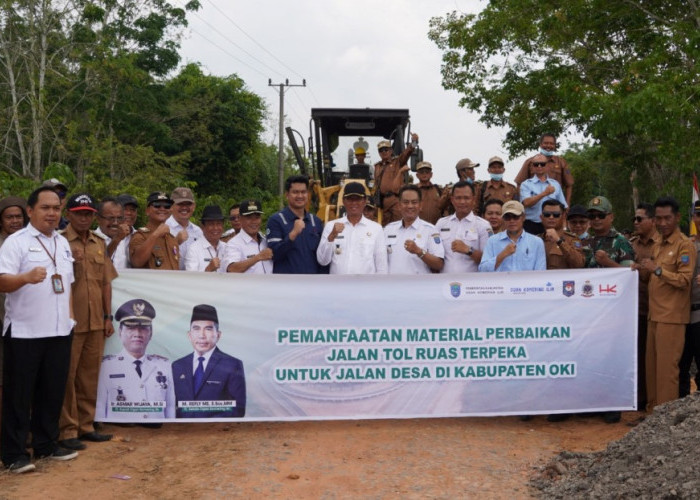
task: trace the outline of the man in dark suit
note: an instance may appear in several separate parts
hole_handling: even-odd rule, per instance
[[[245,375],[242,361],[220,351],[216,345],[221,336],[217,312],[212,305],[201,304],[193,308],[188,335],[194,349],[193,353],[175,361],[172,366],[175,394],[177,403],[176,418],[212,418],[241,417],[245,415],[246,398]]]

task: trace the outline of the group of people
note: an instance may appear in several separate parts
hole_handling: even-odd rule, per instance
[[[88,192],[68,195],[66,186],[56,179],[48,180],[25,200],[13,196],[0,201],[0,292],[5,293],[1,457],[5,466],[18,473],[34,469],[26,445],[30,429],[34,458],[72,459],[88,443],[110,440],[95,428],[95,407],[99,417],[112,417],[142,396],[138,391],[153,392],[145,399],[165,402],[156,417],[195,416],[178,409],[177,401],[195,401],[205,373],[221,359],[231,376],[224,393],[206,395],[206,399],[235,401],[229,416],[243,416],[245,409],[245,382],[242,363],[215,348],[221,334],[215,307],[204,305],[194,307],[189,334],[194,353],[173,363],[145,350],[152,335],[153,306],[141,298],[128,301],[112,316],[111,282],[124,268],[267,274],[414,274],[519,271],[627,266],[639,271],[639,406],[650,408],[689,392],[689,363],[700,358],[700,282],[697,256],[700,246],[679,232],[679,204],[668,196],[638,207],[634,220],[636,235],[630,242],[613,228],[613,205],[600,195],[585,205],[569,206],[574,181],[565,161],[554,154],[555,137],[543,135],[538,153],[523,164],[518,187],[503,181],[504,163],[498,156],[488,160],[489,182],[474,182],[477,164],[466,158],[457,163],[458,182],[441,190],[429,183],[433,166],[426,161],[417,166],[418,184],[404,184],[399,181],[408,168],[405,163],[419,136],[412,134],[412,143],[396,158],[388,141],[378,143],[381,160],[375,167],[376,186],[381,194],[382,224],[376,223],[365,184],[348,180],[340,191],[345,214],[325,223],[308,210],[310,181],[306,176],[290,176],[285,184],[286,207],[268,218],[265,234],[261,232],[263,210],[259,200],[246,200],[229,208],[227,217],[217,205],[205,206],[198,225],[191,221],[196,207],[193,191],[185,187],[150,194],[145,201],[146,226],[135,228],[140,202],[128,193],[96,201]],[[116,319],[123,352],[102,358],[105,338],[113,334]],[[607,412],[603,418],[610,423],[620,421],[620,412]],[[560,414],[547,417],[553,422],[567,417]],[[700,223],[700,205],[696,205],[696,223]],[[224,220],[228,219],[232,228],[224,232]]]

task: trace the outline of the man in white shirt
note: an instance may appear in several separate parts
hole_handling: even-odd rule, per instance
[[[117,198],[109,197],[105,197],[97,206],[97,211],[98,227],[94,232],[105,241],[107,254],[111,259],[114,266],[118,271],[127,268],[131,267],[129,263],[129,243],[133,229],[125,220],[123,205],[119,202]]]
[[[6,293],[3,339],[4,347],[2,426],[0,438],[0,456],[5,467],[16,473],[24,473],[35,469],[26,450],[28,433],[32,431],[32,445],[35,459],[47,457],[57,460],[67,460],[77,457],[77,452],[60,447],[57,442],[59,435],[59,421],[70,363],[72,332],[74,324],[71,303],[71,285],[74,280],[72,253],[67,240],[56,232],[61,213],[61,200],[51,187],[43,186],[29,195],[27,210],[31,224],[7,237],[0,251],[0,292]]]
[[[263,213],[261,203],[256,200],[245,200],[240,204],[241,230],[228,243],[230,250],[230,261],[227,267],[227,272],[258,274],[271,274],[273,270],[272,250],[268,248],[266,238],[260,231]]]
[[[176,237],[179,245],[180,263],[180,269],[185,269],[185,259],[189,246],[197,240],[203,238],[203,234],[201,228],[191,222],[190,219],[195,211],[196,205],[191,189],[184,187],[177,187],[172,192],[171,197],[173,204],[171,207],[171,215],[166,221],[172,235]]]
[[[445,262],[441,273],[454,273],[477,272],[481,257],[489,237],[492,233],[489,222],[475,215],[473,211],[474,203],[474,190],[473,185],[465,181],[460,181],[452,187],[451,202],[455,210],[454,214],[442,218],[437,222],[436,227],[440,235],[445,254]]]
[[[387,256],[383,231],[379,224],[364,217],[363,213],[366,203],[366,196],[365,187],[359,182],[349,182],[344,186],[343,203],[347,213],[341,218],[328,222],[325,226],[317,251],[317,260],[323,266],[330,264],[330,274],[388,274]]]
[[[399,211],[402,219],[391,223],[384,228],[390,274],[427,274],[440,271],[444,264],[444,250],[440,239],[440,235],[435,226],[418,218],[421,206],[421,191],[416,185],[404,185],[399,191]]]
[[[212,272],[226,272],[226,263],[229,258],[229,248],[227,244],[221,240],[224,217],[220,208],[218,205],[211,205],[204,208],[201,219],[203,237],[197,240],[191,244],[185,257],[185,270],[189,271]]]

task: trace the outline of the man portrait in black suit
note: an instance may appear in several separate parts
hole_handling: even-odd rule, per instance
[[[172,367],[176,402],[176,418],[239,418],[245,416],[246,396],[245,374],[242,361],[219,350],[216,345],[221,336],[217,312],[213,305],[201,304],[193,308],[188,337],[195,351],[173,362]]]

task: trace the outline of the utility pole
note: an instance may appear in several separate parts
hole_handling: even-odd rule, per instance
[[[279,143],[278,166],[280,206],[280,210],[283,206],[284,202],[284,152],[283,148],[284,144],[284,97],[285,87],[305,87],[306,83],[305,79],[302,80],[302,84],[290,84],[287,78],[284,83],[273,84],[271,78],[268,81],[268,86],[275,87],[279,87],[280,104],[279,109]]]

